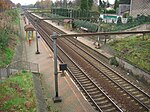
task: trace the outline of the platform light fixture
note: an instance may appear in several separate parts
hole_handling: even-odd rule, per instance
[[[36,50],[35,54],[40,54],[39,50],[38,39],[39,38],[37,30],[37,24],[38,20],[36,19],[35,18],[35,22],[36,34],[36,44],[37,52]]]

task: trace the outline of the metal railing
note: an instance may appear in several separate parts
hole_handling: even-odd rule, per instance
[[[39,65],[35,63],[24,61],[16,61],[12,63],[11,63],[5,68],[0,68],[0,79],[8,77],[13,74],[17,73],[17,72],[25,70],[26,71],[37,73],[39,73]]]

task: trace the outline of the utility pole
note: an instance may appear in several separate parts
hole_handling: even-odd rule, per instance
[[[97,49],[101,48],[100,47],[100,37],[99,35],[97,40],[98,42]],[[98,22],[99,20],[98,28],[98,32],[100,32],[100,24],[101,24],[100,20],[100,16],[99,15]]]
[[[70,8],[70,31],[72,31],[72,19],[73,21],[72,16],[72,10]]]
[[[59,98],[58,89],[58,75],[57,62],[57,49],[56,40],[57,42],[56,32],[54,32],[52,37],[53,39],[54,55],[54,68],[55,82],[55,97],[53,97],[54,104],[55,103],[63,101],[62,100],[60,96]]]

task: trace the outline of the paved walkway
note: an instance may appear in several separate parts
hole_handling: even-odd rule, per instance
[[[53,54],[51,50],[48,47],[42,38],[39,39],[39,48],[40,54],[35,54],[36,50],[36,42],[37,41],[33,40],[30,46],[27,41],[25,42],[27,54],[27,60],[34,63],[38,63],[39,64],[40,72],[42,75],[42,80],[45,90],[45,96],[47,99],[47,103],[50,110],[50,111],[69,112],[93,112],[95,111],[86,100],[82,94],[68,75],[64,76],[66,77],[61,77],[59,74],[59,96],[61,96],[62,100],[62,102],[58,103],[53,103],[53,102],[52,98],[55,96],[54,89],[54,69]]]

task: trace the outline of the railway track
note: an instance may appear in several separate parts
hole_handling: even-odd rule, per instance
[[[88,77],[93,80],[93,79],[97,79],[93,81],[98,82],[100,86],[101,87],[105,88],[105,95],[108,92],[117,102],[118,103],[122,104],[121,105],[122,110],[120,109],[122,111],[124,107],[125,109],[124,111],[129,111],[125,108],[130,107],[131,105],[123,106],[124,103],[129,103],[126,101],[129,101],[132,106],[135,106],[135,107],[130,109],[130,111],[148,111],[150,107],[150,99],[149,95],[145,93],[145,92],[138,88],[120,75],[108,67],[102,62],[99,59],[98,61],[98,57],[94,57],[92,53],[87,52],[87,50],[85,50],[80,46],[75,43],[78,40],[71,40],[71,41],[67,39],[61,39],[61,41],[58,41],[59,46],[60,46],[67,51],[67,55],[67,56],[74,57],[70,59],[79,60],[75,63],[77,64],[77,62],[80,66],[81,70],[80,72],[77,68],[75,69],[71,64],[69,69],[71,74],[72,73],[73,73],[72,78],[73,76],[75,81],[81,83],[77,85],[83,85],[85,88],[86,89],[88,88],[88,85],[90,89],[89,91],[88,89],[87,92],[91,91],[96,94],[96,93],[100,94],[100,93],[96,91],[98,90],[94,85],[93,88],[89,84],[93,83],[86,78],[84,77]],[[38,25],[42,27],[42,30],[39,26],[40,32],[45,32],[42,34],[46,41],[50,41],[49,35],[53,32],[52,31],[50,32],[51,25],[49,25],[46,23],[43,22]],[[62,31],[58,30],[59,29],[53,27],[53,31],[57,32],[62,33]],[[98,105],[97,100],[98,98],[94,96],[91,96],[91,97]],[[111,106],[113,105],[112,104],[104,104],[106,105],[99,108],[102,109],[102,107],[107,107]],[[81,71],[83,71],[83,69],[86,73],[86,75],[80,75]],[[117,95],[122,95],[120,96],[125,98],[120,99],[120,97],[116,97]],[[84,85],[85,84],[80,82],[83,82],[84,82],[84,80],[87,87],[85,86]],[[112,107],[109,109],[107,108],[107,110],[109,110],[114,109]],[[101,102],[105,102],[107,103],[108,102],[106,100]],[[66,61],[67,65],[69,62],[70,61]],[[65,54],[60,54],[62,58],[62,56]],[[78,49],[78,53],[76,50],[73,49]],[[94,75],[92,76],[88,75],[90,74]],[[90,92],[89,95],[92,95]],[[52,41],[51,39],[51,43],[52,45]],[[87,67],[84,65],[88,65]],[[48,42],[47,42],[48,44],[50,43]],[[70,53],[68,53],[69,50]],[[109,93],[113,92],[112,93],[112,94]],[[117,94],[114,93],[117,92]],[[74,71],[76,72],[72,72],[73,71]]]

